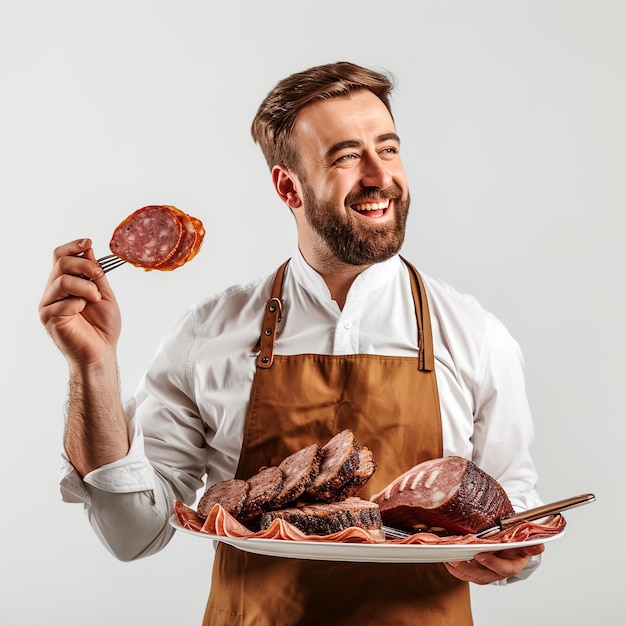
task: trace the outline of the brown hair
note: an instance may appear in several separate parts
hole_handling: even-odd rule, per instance
[[[345,96],[354,91],[365,89],[375,94],[384,104],[391,114],[390,95],[395,85],[395,79],[391,74],[378,72],[347,62],[339,62],[317,66],[291,75],[281,81],[268,94],[261,104],[252,123],[251,131],[254,141],[259,144],[270,169],[277,164],[294,169],[298,168],[299,156],[290,139],[297,115],[307,105],[320,100]]]

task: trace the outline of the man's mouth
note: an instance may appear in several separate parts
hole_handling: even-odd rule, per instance
[[[349,207],[354,211],[363,216],[369,218],[375,218],[384,216],[390,204],[390,200],[389,198],[378,201],[371,201],[354,203]]]

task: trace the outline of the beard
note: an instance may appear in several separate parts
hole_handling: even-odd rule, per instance
[[[351,195],[345,201],[346,208],[357,202],[388,198],[394,201],[394,218],[392,222],[378,225],[373,217],[370,225],[352,216],[350,208],[346,213],[340,212],[334,204],[319,199],[310,185],[305,182],[303,188],[304,213],[311,226],[324,242],[337,261],[353,266],[366,266],[387,260],[399,252],[404,240],[406,223],[410,204],[410,196],[402,200],[402,191],[396,184],[384,190],[366,191]]]

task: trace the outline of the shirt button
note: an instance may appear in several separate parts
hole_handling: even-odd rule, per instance
[[[353,324],[352,320],[345,320],[343,323],[344,328],[347,329],[351,329],[353,325]]]

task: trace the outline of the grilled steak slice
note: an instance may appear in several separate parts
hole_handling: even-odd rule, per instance
[[[359,464],[355,471],[354,475],[341,487],[337,491],[335,500],[339,501],[356,495],[361,488],[365,485],[376,470],[377,466],[372,453],[367,447],[363,446],[360,450],[359,455]]]
[[[244,521],[254,520],[260,516],[263,511],[267,509],[270,504],[282,490],[283,484],[283,473],[277,466],[263,468],[256,474],[246,481],[249,487],[248,494],[238,518]]]
[[[345,429],[336,435],[322,447],[322,461],[320,470],[310,487],[305,491],[315,499],[324,502],[330,502],[335,501],[338,490],[353,477],[359,465],[359,445],[354,435],[349,429]]]
[[[243,508],[249,489],[247,482],[239,479],[230,479],[232,480],[221,481],[210,486],[199,500],[197,508],[197,512],[201,517],[206,518],[214,505],[218,503],[229,513],[235,517],[239,516]]]
[[[305,504],[295,507],[267,512],[262,515],[260,523],[262,529],[267,529],[274,519],[280,518],[290,523],[304,533],[311,535],[327,535],[338,532],[350,527],[358,527],[367,530],[381,530],[382,524],[379,507],[374,503],[356,498],[350,498],[339,503],[319,503]]]
[[[384,522],[390,526],[412,530],[422,525],[445,528],[449,533],[458,534],[475,533],[495,523],[499,517],[515,513],[505,490],[497,481],[470,461],[460,457],[446,457],[426,461],[414,467],[390,483],[385,490],[373,496],[371,500],[379,505]]]
[[[269,508],[274,509],[282,508],[298,499],[312,483],[319,472],[321,463],[322,455],[321,448],[316,444],[312,444],[286,457],[278,466],[283,473],[284,481],[282,490],[270,504]]]

